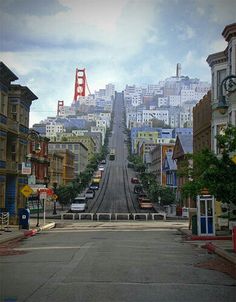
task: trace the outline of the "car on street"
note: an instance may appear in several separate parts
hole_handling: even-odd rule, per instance
[[[88,189],[85,194],[85,197],[88,199],[93,199],[95,195],[95,191],[94,190]]]
[[[139,194],[144,193],[143,188],[144,187],[140,184],[136,184],[134,187],[134,192],[135,194]]]
[[[101,162],[101,164],[106,164],[106,159],[103,159]]]
[[[105,166],[99,165],[98,170],[103,172],[105,168],[103,167]]]
[[[153,208],[153,204],[149,198],[140,198],[139,201],[139,205],[140,209],[151,209]]]
[[[79,212],[84,212],[87,208],[87,198],[84,196],[78,196],[74,198],[71,204],[70,208],[70,212],[74,213]]]
[[[131,178],[131,183],[136,184],[140,184],[140,182],[138,178],[134,177]]]
[[[89,189],[94,190],[98,190],[99,188],[99,182],[92,182],[89,187]]]

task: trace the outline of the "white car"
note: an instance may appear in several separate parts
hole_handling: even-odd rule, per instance
[[[85,196],[77,196],[77,198],[76,196],[71,204],[70,211],[71,212],[84,212],[87,208],[87,200]]]
[[[98,170],[103,172],[104,170],[104,166],[100,165],[98,168]]]
[[[85,197],[88,199],[93,199],[95,195],[95,194],[94,190],[88,189],[85,194]]]

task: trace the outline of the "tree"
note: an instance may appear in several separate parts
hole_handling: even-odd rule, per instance
[[[193,156],[193,168],[190,168],[187,172],[191,179],[183,186],[182,191],[185,196],[189,195],[195,198],[203,189],[207,188],[210,194],[214,195],[216,198],[224,203],[232,203],[236,205],[236,164],[233,162],[232,157],[236,150],[236,127],[229,125],[225,130],[225,132],[217,135],[217,145],[220,151],[219,156],[208,150],[204,150]]]
[[[171,189],[167,187],[164,187],[157,183],[155,175],[151,173],[142,173],[140,177],[144,188],[147,192],[150,199],[154,202],[158,203],[160,198],[162,206],[163,205],[167,205],[172,204],[175,200],[175,195]]]

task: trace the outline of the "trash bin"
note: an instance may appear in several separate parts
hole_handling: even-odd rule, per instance
[[[29,229],[29,215],[30,217],[29,210],[26,208],[22,208],[20,209],[19,210],[19,227],[22,229]]]
[[[191,219],[192,219],[192,233],[193,235],[197,235],[198,234],[197,223],[197,215],[193,215]]]

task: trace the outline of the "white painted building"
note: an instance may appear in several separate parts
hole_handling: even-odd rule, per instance
[[[114,85],[110,83],[106,85],[105,88],[105,96],[110,99],[113,97],[115,97],[115,85]]]
[[[169,102],[168,97],[158,97],[158,107],[162,107],[165,106],[165,107],[169,105]]]
[[[159,84],[149,84],[147,90],[150,94],[155,95],[163,95],[163,90]]]
[[[179,106],[181,103],[181,96],[179,95],[170,95],[169,98],[169,106]]]
[[[95,95],[90,95],[86,96],[82,96],[78,98],[80,99],[78,99],[80,105],[84,105],[82,104],[89,106],[95,106],[96,104],[96,100],[94,96]]]
[[[60,110],[59,113],[60,117],[66,117],[70,115],[75,115],[75,107],[69,106],[60,106]]]
[[[62,133],[65,132],[65,129],[63,124],[57,123],[51,123],[46,125],[46,137],[50,138],[51,137],[55,137],[58,133]]]
[[[224,129],[229,123],[236,126],[236,91],[229,93],[225,91],[221,91],[221,87],[222,82],[227,76],[232,75],[236,75],[236,22],[225,27],[222,33],[225,40],[228,44],[226,49],[223,51],[209,55],[207,61],[211,69],[212,79],[211,87],[212,119],[211,127],[212,131],[211,136],[211,143],[212,149],[217,155],[220,151],[217,147],[216,135],[222,133]],[[225,95],[229,106],[225,114],[221,114],[217,109],[217,106],[220,99],[222,99],[221,92]]]
[[[104,145],[105,136],[106,132],[106,127],[101,126],[97,127],[93,126],[91,128],[91,132],[94,133],[101,133],[102,137],[102,145]]]
[[[190,101],[194,100],[198,101],[203,98],[203,97],[205,94],[205,92],[199,92],[195,90],[191,89],[181,89],[180,95],[181,99],[181,104],[185,103],[186,101]]]
[[[153,118],[164,121],[167,125],[168,124],[169,118],[169,114],[168,110],[160,109],[156,110],[143,110],[142,113],[142,123],[145,124],[153,119]]]

